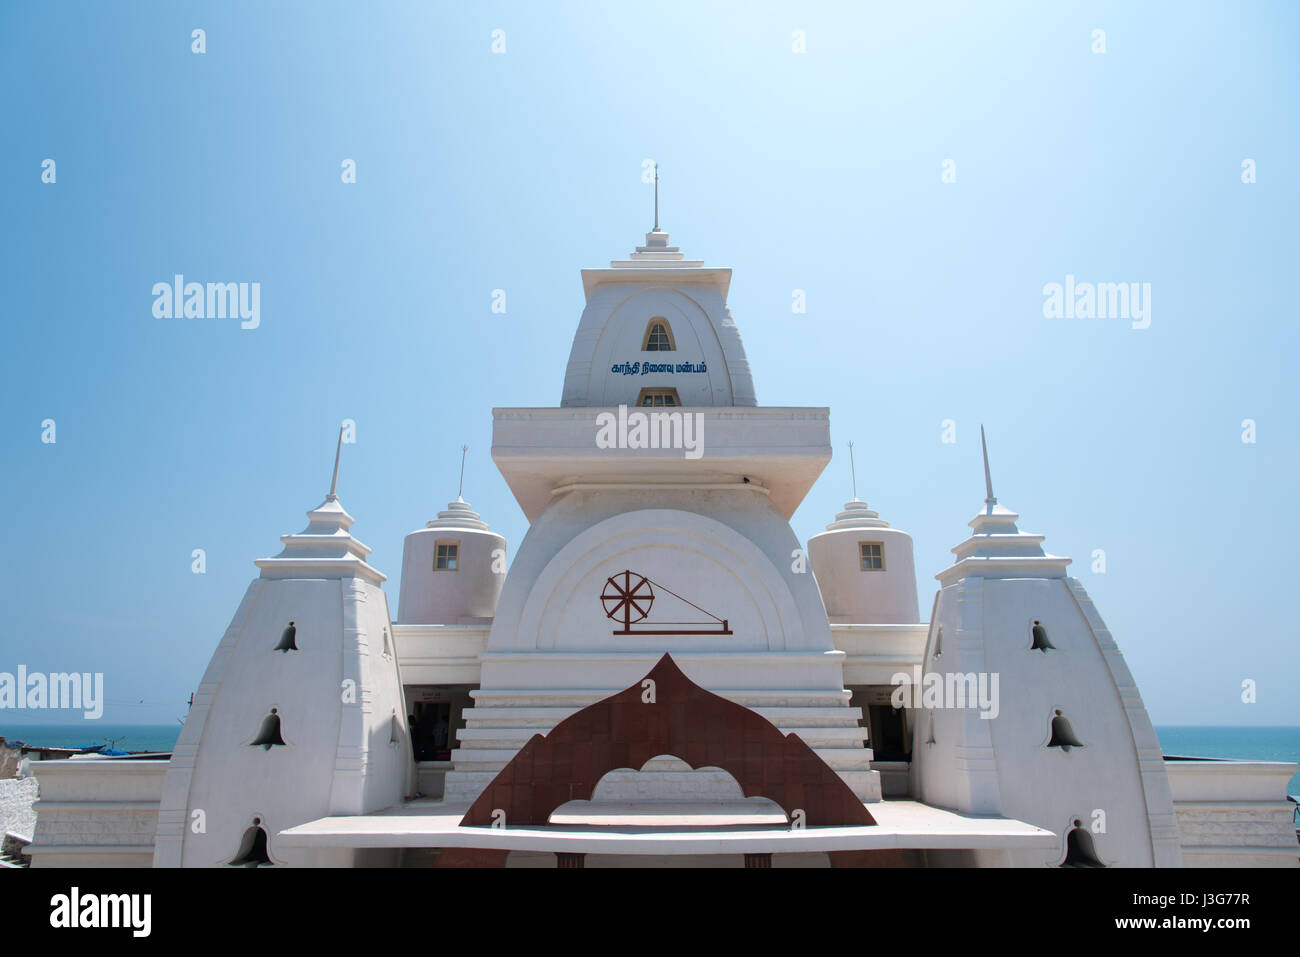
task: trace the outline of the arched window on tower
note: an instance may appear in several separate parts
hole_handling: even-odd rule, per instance
[[[668,321],[662,317],[653,317],[648,324],[644,338],[642,351],[675,351],[675,344]]]

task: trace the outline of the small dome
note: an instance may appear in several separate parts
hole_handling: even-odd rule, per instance
[[[871,509],[865,501],[855,498],[844,504],[844,511],[838,513],[834,522],[826,526],[828,531],[832,531],[849,528],[876,527],[889,528],[889,523],[879,518],[878,512]]]
[[[441,527],[460,527],[477,529],[487,531],[489,526],[472,507],[459,496],[458,499],[448,504],[447,508],[439,512],[437,518],[428,522],[426,527],[430,528]]]
[[[831,624],[886,624],[917,623],[919,619],[912,538],[907,533],[893,528],[863,501],[856,497],[848,502],[824,532],[811,538],[808,543],[809,560]]]
[[[422,528],[411,533],[405,538],[398,613],[398,622],[405,624],[466,624],[492,619],[504,581],[507,555],[505,538],[493,532],[469,503],[458,497]]]

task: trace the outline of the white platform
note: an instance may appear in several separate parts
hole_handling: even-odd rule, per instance
[[[323,818],[280,832],[274,840],[281,847],[324,848],[463,847],[565,853],[636,855],[687,855],[781,853],[898,849],[1053,849],[1059,841],[1052,832],[1006,818],[965,815],[908,801],[885,801],[869,806],[877,826],[790,828],[774,805],[749,802],[710,806],[696,802],[689,805],[610,804],[584,808],[574,801],[556,811],[555,823],[545,827],[495,828],[458,826],[466,807],[418,800],[377,815]]]

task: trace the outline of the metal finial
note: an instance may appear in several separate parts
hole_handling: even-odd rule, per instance
[[[654,222],[653,231],[657,232],[659,230],[658,215],[658,195],[659,173],[659,165],[656,161],[654,165]]]
[[[858,498],[856,490],[856,473],[854,459],[853,446],[854,444],[851,440],[848,444],[850,456],[853,496],[853,500],[857,501]]]
[[[336,492],[341,454],[341,449],[344,429],[341,425],[336,451],[336,455],[331,483],[330,491],[327,497],[327,501],[337,501],[337,496]]]
[[[465,461],[468,448],[468,444],[462,446],[462,459],[460,473],[460,479],[458,487],[458,500],[462,499],[463,491],[463,481]]]
[[[981,439],[986,487],[986,497],[985,501],[987,505],[992,505],[997,504],[997,499],[994,497],[992,488],[987,448],[984,429],[981,423]]]

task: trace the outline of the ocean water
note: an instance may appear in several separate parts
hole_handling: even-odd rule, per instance
[[[1154,728],[1162,748],[1166,756],[1228,758],[1300,763],[1300,727],[1247,727],[1179,726]],[[1287,789],[1289,794],[1300,796],[1300,770],[1291,779]]]
[[[1166,755],[1249,759],[1300,763],[1300,727],[1260,727],[1168,726],[1155,729],[1162,748]],[[101,725],[91,722],[72,725],[6,724],[0,719],[0,736],[33,744],[61,747],[78,747],[115,742],[116,749],[132,751],[170,751],[174,746],[182,725]],[[1300,770],[1291,778],[1288,793],[1300,796]]]
[[[53,747],[78,747],[105,745],[126,751],[171,751],[182,727],[179,722],[169,725],[112,725],[89,721],[65,725],[31,724],[20,722],[7,724],[0,717],[0,735],[11,741],[20,741],[26,744]]]

